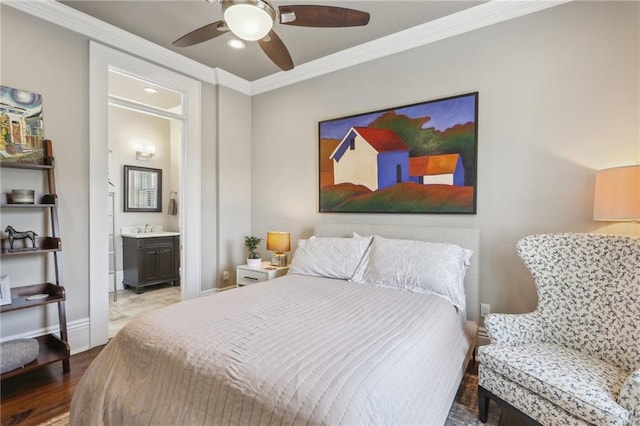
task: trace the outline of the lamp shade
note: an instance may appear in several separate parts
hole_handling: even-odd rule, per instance
[[[275,16],[275,12],[269,4],[261,0],[228,0],[223,3],[223,14],[225,23],[236,36],[244,40],[253,41],[259,40],[265,37],[271,30]]]
[[[594,206],[594,220],[605,221],[627,221],[640,220],[640,165],[629,166],[612,168],[599,171],[596,176],[596,180]]]
[[[268,250],[279,252],[290,251],[290,232],[270,231],[267,234],[267,241],[266,246]]]

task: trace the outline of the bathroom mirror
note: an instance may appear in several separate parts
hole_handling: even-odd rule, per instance
[[[124,165],[124,212],[161,212],[162,208],[162,169],[140,167],[128,165]]]

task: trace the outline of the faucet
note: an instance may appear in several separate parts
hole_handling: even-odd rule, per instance
[[[150,227],[151,229],[150,225],[146,224],[145,223],[144,232],[145,233],[150,232]]]

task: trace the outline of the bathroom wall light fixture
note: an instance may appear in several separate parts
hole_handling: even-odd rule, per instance
[[[154,157],[155,153],[155,147],[150,145],[145,148],[144,148],[139,144],[135,144],[134,148],[136,152],[136,160],[143,161],[148,161]]]

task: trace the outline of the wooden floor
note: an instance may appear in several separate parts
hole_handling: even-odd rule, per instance
[[[62,373],[62,364],[59,362],[38,370],[2,381],[1,386],[1,401],[0,405],[2,426],[17,425],[26,426],[37,425],[69,411],[72,396],[80,379],[92,361],[105,346],[100,346],[72,356],[71,361],[71,372],[66,375]],[[513,413],[503,411],[500,420],[500,426],[523,426],[527,424],[522,421]],[[477,374],[477,363],[475,367],[470,365],[469,372]]]
[[[71,372],[66,375],[62,373],[62,364],[59,362],[33,372],[2,381],[0,385],[1,404],[0,409],[1,425],[36,425],[69,411],[70,401],[76,386],[85,371],[104,346],[71,356]],[[180,287],[168,284],[148,287],[140,295],[131,290],[118,290],[118,298],[115,303],[110,293],[110,307],[109,338],[113,337],[127,322],[149,311],[180,301],[181,296]]]
[[[0,406],[1,416],[1,425],[5,426],[12,425],[37,425],[45,421],[69,411],[71,399],[77,384],[93,359],[97,356],[104,346],[100,346],[72,356],[70,360],[71,370],[67,375],[62,373],[62,363],[58,362],[34,371],[7,379],[2,381],[0,390],[1,398]]]
[[[70,360],[71,370],[68,374],[62,374],[62,363],[58,362],[38,370],[2,381],[0,385],[0,417],[2,426],[17,425],[25,426],[36,425],[68,412],[72,396],[80,379],[91,363],[105,346],[100,346],[72,356]],[[114,323],[110,325],[110,336],[130,320],[145,311],[179,301],[180,293],[179,287],[160,288],[138,295],[128,289],[119,293],[117,303],[110,302],[110,319]],[[525,425],[515,414],[503,411],[499,421],[501,426],[520,426]],[[470,364],[468,372],[477,376],[477,364]]]

